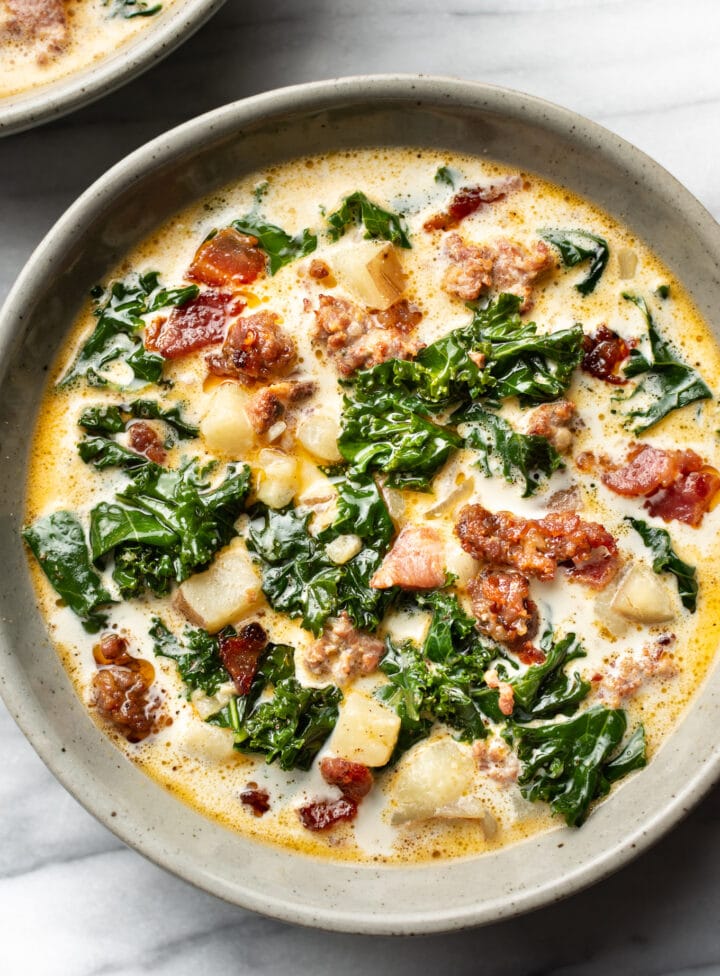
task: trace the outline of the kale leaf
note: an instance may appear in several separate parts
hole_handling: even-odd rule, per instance
[[[515,705],[512,718],[514,722],[526,722],[539,718],[546,718],[560,714],[572,714],[590,691],[591,684],[580,677],[578,671],[569,676],[565,671],[565,665],[571,661],[586,655],[573,632],[554,642],[552,630],[547,630],[541,640],[541,646],[546,655],[545,662],[531,666],[523,673],[509,682],[513,688]]]
[[[563,816],[569,826],[578,826],[584,821],[593,800],[607,793],[611,782],[644,765],[646,761],[644,743],[637,732],[621,752],[612,758],[618,749],[626,731],[627,721],[624,711],[595,706],[566,721],[533,726],[515,726],[513,730],[514,743],[521,763],[519,782],[522,795],[530,801],[542,800],[549,803],[553,812]]]
[[[626,402],[639,395],[649,397],[648,407],[628,411],[628,416],[636,422],[632,429],[634,434],[644,433],[673,411],[697,401],[712,398],[712,393],[698,372],[682,361],[670,343],[660,335],[644,297],[624,292],[622,297],[635,304],[642,311],[647,324],[652,359],[648,359],[639,350],[632,350],[624,372],[629,378],[642,374],[647,374],[630,395]]]
[[[137,399],[127,404],[119,405],[99,405],[85,409],[78,420],[79,426],[92,434],[111,435],[125,431],[131,419],[153,419],[162,420],[172,428],[181,439],[197,438],[200,429],[185,419],[179,406],[164,409],[157,400]]]
[[[129,449],[109,438],[98,436],[84,438],[77,446],[79,455],[84,462],[92,465],[99,470],[103,470],[109,467],[119,467],[130,470],[145,466],[151,463],[147,457]]]
[[[300,509],[271,510],[259,504],[253,511],[247,543],[250,550],[256,554],[261,564],[263,591],[273,608],[293,618],[300,618],[303,626],[316,635],[320,634],[327,618],[345,610],[359,629],[375,630],[393,596],[393,592],[374,589],[369,586],[369,580],[379,566],[391,540],[393,527],[387,508],[373,479],[366,475],[352,473],[338,480],[338,517],[332,526],[315,536],[310,534],[309,527],[312,512]],[[337,565],[328,556],[326,544],[345,534],[357,534],[364,543],[363,548],[343,565]]]
[[[143,275],[133,275],[124,281],[115,281],[106,293],[100,288],[94,289],[93,296],[99,304],[94,313],[98,320],[96,327],[81,349],[73,364],[58,383],[62,388],[78,378],[84,378],[89,385],[102,388],[113,384],[100,372],[115,361],[124,361],[131,369],[135,377],[132,386],[158,382],[162,378],[163,357],[147,351],[137,333],[145,324],[143,316],[166,307],[182,305],[199,294],[196,284],[169,290],[160,287],[157,272],[149,272]]]
[[[433,180],[437,183],[444,184],[454,189],[456,185],[458,175],[457,171],[447,166],[438,167]]]
[[[604,271],[609,259],[609,248],[606,240],[585,230],[558,230],[546,229],[539,232],[540,236],[559,251],[563,265],[567,268],[574,267],[590,259],[590,267],[585,278],[574,286],[584,296],[593,292]]]
[[[231,729],[235,736],[235,747],[244,752],[265,754],[267,764],[277,761],[283,770],[309,769],[316,755],[334,728],[338,717],[338,707],[343,695],[337,687],[330,685],[319,688],[303,686],[294,676],[293,649],[286,645],[269,644],[261,659],[248,696],[236,696],[219,712],[208,720],[212,724]],[[270,686],[274,689],[271,699],[264,696]]]
[[[232,679],[223,664],[219,652],[219,643],[221,638],[235,633],[232,628],[227,628],[217,635],[212,635],[202,628],[185,628],[182,644],[160,619],[155,616],[149,634],[153,641],[153,650],[155,654],[173,659],[176,663],[180,677],[186,686],[188,699],[193,691],[200,690],[209,696],[214,695],[222,684],[228,682]]]
[[[367,400],[355,400],[346,397],[344,401],[341,433],[338,439],[338,451],[350,463],[353,471],[362,474],[379,470],[388,474],[388,486],[409,489],[425,489],[434,475],[454,450],[462,446],[462,439],[453,431],[425,418],[422,404],[396,393],[387,393]]]
[[[673,548],[670,533],[666,529],[652,527],[642,520],[631,518],[627,519],[653,553],[653,571],[657,573],[667,572],[672,574],[676,577],[679,595],[684,606],[693,613],[696,611],[698,584],[696,577],[696,568],[681,560]]]
[[[268,269],[271,275],[275,275],[282,267],[295,260],[306,256],[314,251],[317,246],[317,236],[307,228],[293,238],[286,231],[260,218],[256,214],[250,213],[235,221],[232,226],[237,230],[242,233],[254,236],[258,239],[260,247],[265,251],[268,257]]]
[[[330,227],[329,236],[334,241],[339,240],[351,225],[362,224],[366,232],[364,236],[368,239],[383,239],[408,250],[411,246],[408,236],[408,229],[403,216],[386,210],[369,200],[364,193],[357,191],[343,199],[340,208],[325,217]]]
[[[180,582],[211,561],[216,552],[236,535],[234,522],[242,511],[249,486],[250,469],[244,464],[228,464],[222,483],[212,489],[206,479],[210,468],[200,468],[193,460],[172,472],[151,462],[130,472],[131,481],[116,497],[115,502],[101,502],[91,511],[90,538],[93,561],[98,561],[113,550],[115,558],[114,578],[125,598],[139,595],[147,588],[159,595],[167,594],[172,582]]]
[[[106,623],[106,617],[98,612],[99,607],[114,602],[91,563],[84,531],[76,515],[67,511],[56,511],[40,518],[31,525],[24,528],[22,534],[52,586],[69,607],[82,619],[83,625],[88,632],[95,633]]]
[[[464,424],[467,429],[464,434],[465,446],[476,450],[479,454],[477,465],[487,478],[501,474],[508,483],[524,483],[523,497],[531,496],[538,488],[543,477],[548,477],[556,470],[564,467],[563,459],[547,438],[537,435],[527,435],[515,431],[510,424],[501,417],[484,409],[480,403],[475,403],[461,414],[453,417],[453,421]]]

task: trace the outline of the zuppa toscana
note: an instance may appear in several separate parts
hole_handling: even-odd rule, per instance
[[[155,2],[151,0],[0,0],[0,99],[31,90],[77,72],[106,57],[153,23],[159,13],[176,1],[170,0]]]
[[[42,612],[72,680],[95,720],[138,766],[206,814],[259,839],[334,858],[399,861],[483,852],[564,823],[579,827],[615,783],[644,766],[671,731],[713,658],[717,609],[717,345],[683,289],[646,246],[604,212],[562,188],[484,159],[421,149],[368,149],[292,161],[251,175],[176,216],[126,258],[90,296],[53,369],[33,439],[25,534]]]

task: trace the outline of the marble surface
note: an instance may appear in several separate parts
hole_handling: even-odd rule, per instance
[[[218,16],[164,63],[113,96],[55,124],[0,141],[0,301],[33,248],[69,203],[111,164],[166,128],[225,102],[277,86],[339,75],[392,71],[452,74],[525,90],[571,107],[620,133],[659,160],[720,218],[720,184],[716,177],[720,137],[720,4],[713,0],[419,0],[229,0]],[[567,902],[484,929],[422,939],[353,937],[295,928],[229,906],[163,872],[126,847],[92,819],[53,779],[0,705],[0,969],[11,976],[129,976],[143,973],[188,976],[199,971],[266,974],[409,974],[417,971],[504,976],[551,974],[566,976],[720,974],[720,789],[716,789],[673,833],[623,871]]]

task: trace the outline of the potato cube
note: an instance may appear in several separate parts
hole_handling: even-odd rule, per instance
[[[236,539],[227,547],[221,551],[207,570],[192,576],[179,586],[177,601],[178,607],[190,620],[211,632],[216,632],[226,625],[240,619],[256,607],[262,597],[260,580],[244,543],[241,539]]]
[[[358,692],[351,692],[346,695],[340,708],[338,721],[328,745],[331,752],[336,756],[371,767],[380,767],[385,765],[389,760],[397,741],[400,727],[400,718],[396,713],[373,698]]]
[[[208,410],[200,425],[201,433],[209,450],[215,453],[226,455],[233,458],[244,458],[256,443],[256,436],[247,412],[247,394],[235,383],[222,383],[214,393]]]
[[[235,753],[234,748],[234,737],[232,731],[208,724],[193,717],[185,725],[178,736],[180,748],[188,757],[208,762],[221,762],[231,758]]]
[[[283,508],[291,501],[297,490],[297,471],[298,467],[296,459],[280,450],[264,449],[259,453],[258,462],[260,467],[258,485],[256,493],[257,499],[273,509]]]
[[[666,622],[674,618],[675,613],[668,590],[651,569],[643,564],[633,564],[621,581],[610,605],[612,610],[629,620],[647,624]]]
[[[370,309],[386,310],[402,296],[405,285],[405,278],[397,250],[391,243],[349,238],[336,246],[328,253],[328,261],[339,284],[352,294],[354,298]]]
[[[470,751],[461,747],[452,738],[446,737],[420,743],[406,754],[399,766],[391,788],[394,805],[392,815],[392,823],[403,823],[407,821],[428,819],[435,815],[436,811],[457,801],[471,785],[475,771],[475,763]]]

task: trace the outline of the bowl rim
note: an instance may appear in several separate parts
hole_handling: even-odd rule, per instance
[[[116,90],[141,74],[168,55],[200,28],[227,0],[179,0],[156,23],[113,50],[108,56],[54,81],[0,98],[0,137],[18,133],[61,117],[89,104]]]
[[[0,311],[0,365],[6,360],[16,338],[13,327],[24,320],[25,295],[32,293],[51,264],[54,252],[63,252],[75,240],[79,231],[101,214],[117,195],[156,169],[200,148],[203,139],[232,134],[245,124],[283,113],[309,113],[357,101],[410,100],[436,104],[446,99],[458,107],[467,102],[480,103],[487,108],[522,118],[528,108],[543,114],[543,127],[602,148],[603,154],[638,175],[649,168],[680,196],[700,236],[720,254],[720,226],[698,200],[660,165],[620,136],[572,111],[532,95],[498,86],[444,76],[386,74],[353,76],[290,86],[233,102],[181,124],[140,147],[97,179],[56,222],[25,264]],[[280,898],[224,882],[210,889],[207,875],[196,865],[173,856],[152,833],[137,834],[121,816],[110,818],[100,797],[83,792],[81,771],[72,765],[40,725],[23,714],[22,692],[9,680],[0,680],[0,693],[14,719],[48,768],[79,803],[127,844],[164,869],[229,902],[287,922],[331,930],[367,934],[410,934],[442,932],[499,921],[561,900],[605,878],[659,840],[720,779],[720,743],[708,745],[709,751],[698,771],[673,792],[668,802],[641,824],[568,873],[506,897],[460,909],[406,912],[385,918],[369,910],[363,913],[313,908],[295,894]],[[0,648],[9,660],[5,678],[13,678],[12,653]]]

